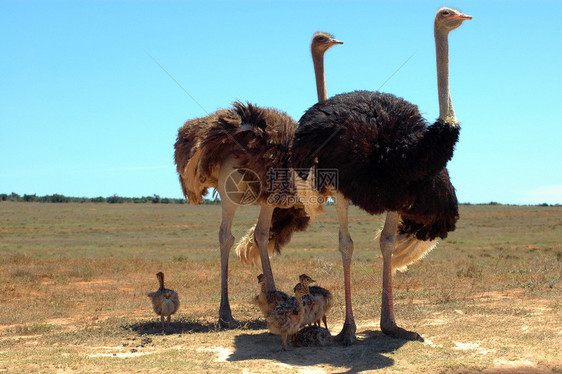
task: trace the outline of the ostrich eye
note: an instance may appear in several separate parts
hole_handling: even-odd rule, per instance
[[[442,14],[444,16],[449,16],[450,14],[450,12],[448,11],[443,11]]]

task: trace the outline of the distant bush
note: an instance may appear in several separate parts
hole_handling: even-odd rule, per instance
[[[112,196],[107,198],[106,201],[108,203],[113,204],[124,203],[125,201],[125,199],[115,194],[115,195]]]
[[[12,192],[10,195],[3,194],[2,202],[3,201],[11,201],[15,202],[17,201],[21,201],[21,196],[17,194]]]
[[[104,197],[100,196],[92,198],[82,197],[70,197],[59,194],[40,196],[35,195],[37,194],[25,194],[21,196],[15,193],[7,194],[3,192],[0,196],[0,202],[30,202],[53,203],[108,203],[113,204],[130,203],[143,204],[147,203],[162,204],[185,204],[187,200],[181,199],[161,197],[155,194],[152,196],[134,197],[132,198],[119,196],[115,194],[109,197]],[[220,200],[216,198],[213,200],[204,200],[203,204],[215,205],[220,204]]]
[[[31,202],[39,200],[35,194],[31,195],[24,194],[23,199],[24,202]]]
[[[52,195],[48,195],[41,197],[38,198],[38,201],[42,202],[55,203],[66,203],[70,202],[70,198],[67,197],[63,195],[58,194],[54,194]]]

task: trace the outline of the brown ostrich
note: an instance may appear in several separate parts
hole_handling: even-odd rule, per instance
[[[219,324],[223,327],[234,327],[238,325],[232,316],[228,296],[228,264],[229,254],[235,239],[231,232],[232,221],[237,207],[242,204],[255,202],[261,205],[258,221],[245,243],[249,253],[253,251],[259,255],[268,292],[276,290],[268,254],[280,250],[281,246],[289,241],[293,232],[305,230],[310,220],[302,205],[293,203],[295,191],[285,191],[286,176],[282,174],[272,175],[271,170],[290,170],[290,147],[297,124],[285,113],[273,109],[235,102],[232,108],[220,110],[207,116],[188,121],[179,129],[175,147],[175,161],[183,193],[190,203],[197,204],[208,192],[208,188],[215,188],[221,199],[222,218],[219,233],[219,241],[221,256],[221,302],[219,310]]]
[[[279,207],[293,209],[287,221],[293,230],[305,228],[309,221],[301,207],[288,207],[281,202],[277,205],[268,203],[268,197],[276,192],[262,186],[260,181],[268,181],[267,170],[271,168],[278,169],[288,169],[288,150],[296,128],[296,122],[285,113],[272,109],[236,102],[231,109],[220,110],[208,116],[187,121],[179,130],[175,148],[175,162],[184,194],[191,203],[196,204],[206,195],[209,187],[215,188],[221,199],[222,220],[219,230],[219,241],[221,257],[221,302],[219,312],[219,324],[223,327],[234,327],[239,324],[232,317],[228,297],[228,266],[229,254],[234,241],[231,231],[232,221],[237,208],[240,204],[257,202],[261,207],[255,233],[257,245],[264,248],[266,255],[270,236],[272,244],[277,246],[276,235],[270,235],[270,227],[279,217],[274,212],[286,210],[274,208]],[[265,275],[272,276],[267,254],[262,260]],[[274,292],[273,278],[269,284]]]
[[[436,47],[440,116],[432,126],[419,113],[417,106],[393,95],[376,92],[359,91],[335,96],[310,108],[300,120],[291,151],[293,167],[308,170],[313,167],[335,169],[339,171],[337,187],[317,187],[320,192],[334,196],[339,225],[339,249],[342,255],[344,271],[346,314],[344,326],[337,339],[347,345],[354,341],[356,329],[352,309],[350,287],[350,267],[353,244],[348,228],[348,207],[350,201],[371,214],[388,212],[380,238],[380,245],[383,256],[383,286],[381,316],[381,328],[384,333],[394,337],[413,340],[423,340],[419,334],[398,327],[394,319],[392,289],[392,274],[394,269],[402,268],[424,256],[434,246],[436,237],[444,238],[454,229],[458,216],[457,200],[445,166],[452,156],[454,146],[458,139],[459,123],[456,119],[449,90],[448,63],[448,33],[472,17],[445,6],[437,11],[434,24]]]
[[[166,289],[164,286],[164,275],[162,272],[158,272],[156,275],[159,282],[159,288],[157,291],[148,293],[147,296],[151,299],[153,306],[154,312],[161,317],[161,322],[164,326],[164,322],[165,316],[169,325],[171,319],[171,315],[176,313],[178,309],[180,304],[178,294],[174,291],[170,289]]]
[[[289,242],[291,236],[294,231],[303,231],[309,223],[308,218],[302,217],[293,217],[292,215],[296,212],[313,217],[323,213],[323,205],[305,206],[305,210],[300,209],[296,210],[275,211],[274,214],[275,219],[270,230],[270,238],[274,237],[275,241],[270,240],[268,250],[270,254],[279,253],[282,246]],[[324,69],[324,55],[326,51],[335,45],[344,43],[327,32],[318,32],[313,35],[311,43],[311,52],[314,68],[318,98],[318,102],[324,102],[327,98],[327,93]],[[255,225],[247,233],[239,242],[235,250],[241,261],[246,264],[253,264],[261,268],[260,253],[254,238]],[[303,190],[299,191],[301,199],[306,199],[308,192],[308,186]],[[294,177],[291,170],[289,178]],[[306,225],[303,223],[306,219]]]

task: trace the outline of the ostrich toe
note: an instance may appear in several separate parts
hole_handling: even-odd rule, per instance
[[[347,346],[351,345],[357,341],[356,334],[356,326],[353,324],[345,323],[343,328],[341,332],[336,336],[335,335],[334,340],[339,342],[344,345]]]
[[[406,330],[395,325],[389,327],[385,327],[381,326],[381,329],[383,333],[394,338],[408,340],[424,342],[424,338],[419,335],[418,333],[411,331]]]

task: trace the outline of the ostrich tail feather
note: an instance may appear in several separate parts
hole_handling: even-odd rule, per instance
[[[295,231],[305,231],[310,222],[310,218],[306,214],[305,210],[303,206],[295,206],[287,209],[279,208],[275,208],[273,214],[269,234],[268,253],[270,257],[275,253],[280,253],[282,247],[288,243]],[[261,262],[260,253],[254,237],[255,224],[238,243],[236,249],[236,253],[243,264],[249,265],[253,264],[261,269]]]
[[[317,190],[317,183],[315,179],[315,165],[308,170],[308,176],[306,180],[297,174],[295,174],[295,182],[297,190],[297,195],[300,203],[303,204],[306,215],[310,217],[311,222],[313,222],[316,216],[325,214],[324,207],[327,197]]]
[[[395,246],[391,260],[391,266],[394,273],[397,270],[401,272],[405,272],[408,266],[423,258],[432,250],[436,247],[438,243],[437,240],[422,241],[411,235],[398,233],[396,237]],[[379,239],[382,231],[382,229],[377,235],[375,239]]]
[[[245,236],[241,238],[235,250],[236,253],[242,263],[249,266],[254,265],[261,270],[260,252],[254,237],[255,225],[248,230]],[[275,242],[270,240],[268,247],[268,254],[271,256],[275,253]]]

